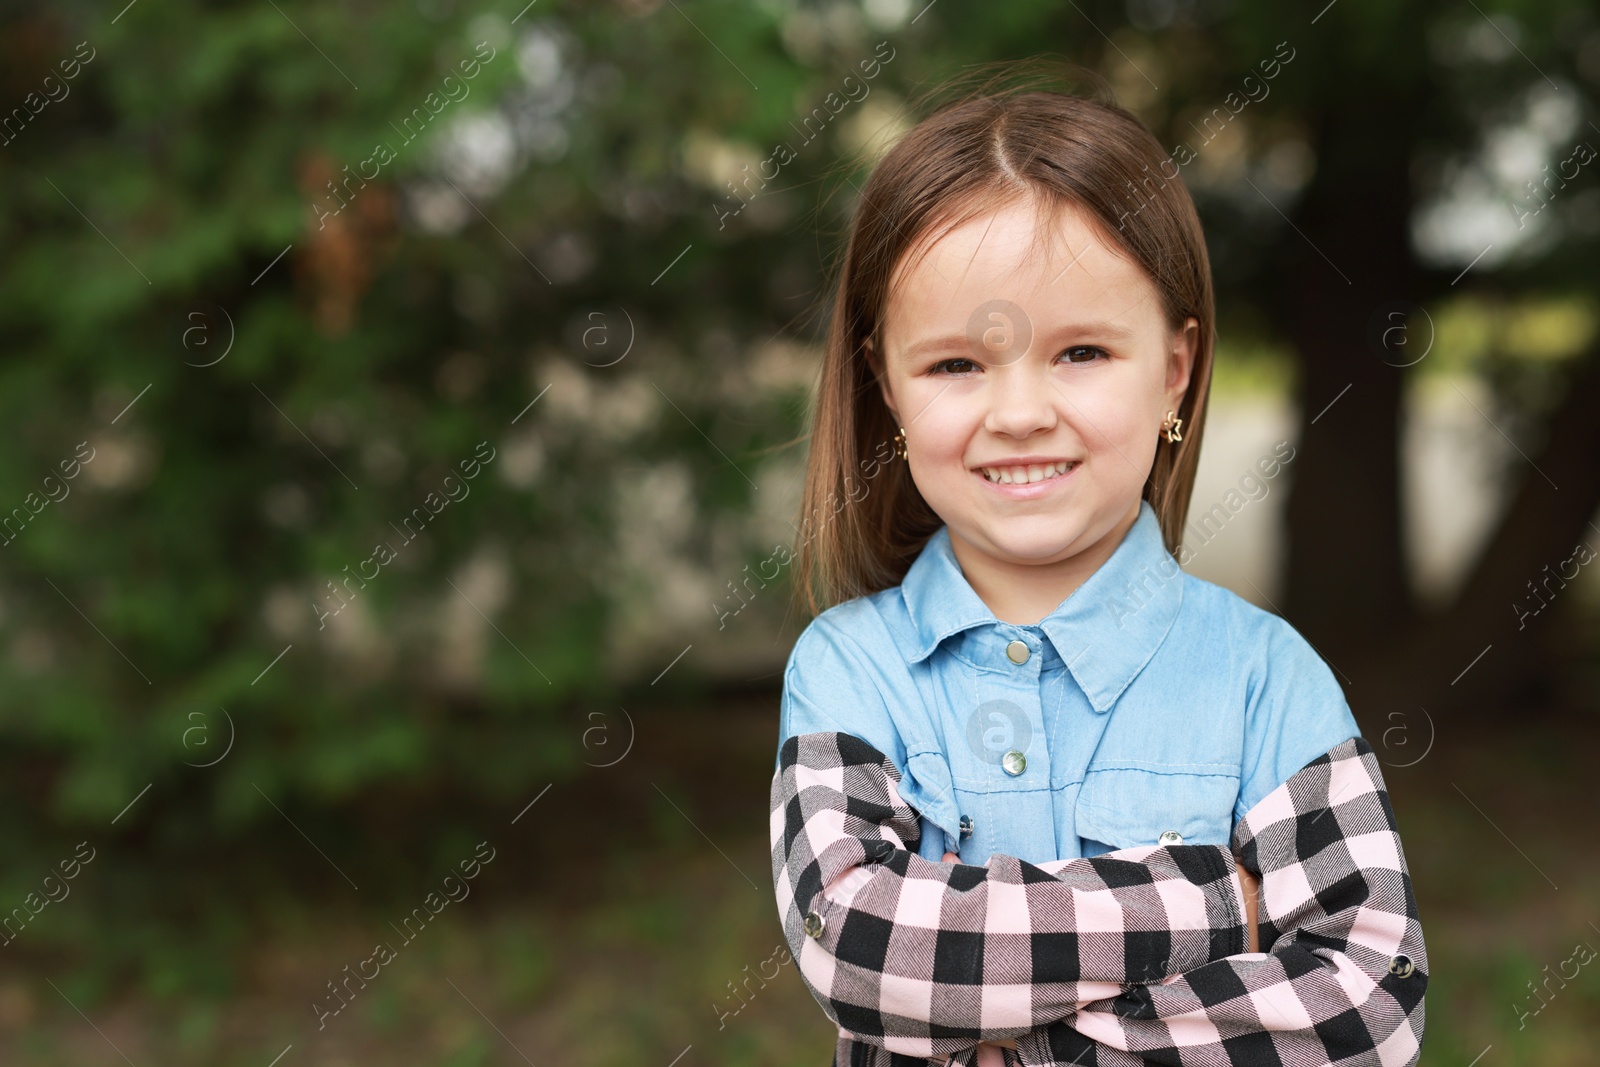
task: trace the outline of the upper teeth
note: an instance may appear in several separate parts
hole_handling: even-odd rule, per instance
[[[1007,484],[1026,484],[1043,480],[1047,478],[1066,473],[1074,464],[1068,461],[1059,461],[1051,464],[1004,467],[985,466],[981,468],[986,479],[992,482]]]

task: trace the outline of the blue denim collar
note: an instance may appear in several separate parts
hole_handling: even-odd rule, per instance
[[[1155,653],[1171,627],[1182,599],[1182,572],[1165,545],[1158,517],[1149,502],[1141,499],[1138,518],[1106,562],[1052,612],[1034,626],[1017,626],[999,621],[966,581],[951,547],[948,528],[942,525],[928,540],[902,582],[901,592],[915,631],[916,645],[908,659],[915,664],[928,657],[949,637],[983,625],[1018,636],[1043,632],[1097,712],[1107,711]]]

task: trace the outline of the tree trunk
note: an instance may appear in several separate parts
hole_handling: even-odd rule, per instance
[[[1351,103],[1347,110],[1325,116],[1318,142],[1319,170],[1297,214],[1298,232],[1284,238],[1278,324],[1300,355],[1302,371],[1295,398],[1302,421],[1287,504],[1288,546],[1283,614],[1329,661],[1354,700],[1380,688],[1371,672],[1374,649],[1411,618],[1414,610],[1402,554],[1399,470],[1402,382],[1401,360],[1370,345],[1370,323],[1398,301],[1417,298],[1420,276],[1409,246],[1411,125],[1372,123],[1380,109]],[[1381,109],[1404,108],[1391,99]]]

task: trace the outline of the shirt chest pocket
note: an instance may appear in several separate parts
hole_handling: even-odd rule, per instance
[[[1075,804],[1077,836],[1107,846],[1107,850],[1164,844],[1229,845],[1233,827],[1233,813],[1239,790],[1238,774],[1117,767],[1089,770]],[[1164,836],[1175,834],[1182,840]]]

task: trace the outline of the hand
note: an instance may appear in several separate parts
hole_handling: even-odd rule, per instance
[[[976,1067],[1004,1067],[1005,1058],[997,1044],[1003,1044],[1013,1049],[1016,1047],[1014,1041],[1008,1040],[1000,1043],[980,1042],[977,1046]]]
[[[1259,952],[1258,901],[1260,890],[1260,879],[1242,865],[1236,858],[1236,866],[1245,899],[1248,951],[1252,953]]]

